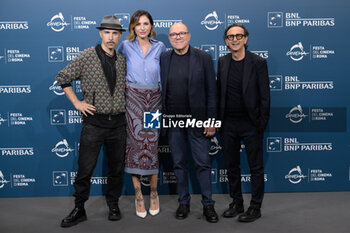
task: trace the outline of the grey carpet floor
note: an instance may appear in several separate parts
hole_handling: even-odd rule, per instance
[[[202,207],[200,201],[201,195],[192,195],[190,216],[184,220],[175,220],[174,213],[178,205],[176,195],[160,195],[161,213],[154,217],[149,215],[144,219],[136,218],[133,196],[122,196],[119,205],[123,216],[120,221],[112,222],[107,220],[107,208],[104,198],[100,196],[91,197],[86,206],[88,220],[70,228],[63,228],[59,226],[61,219],[67,215],[73,207],[73,197],[12,198],[0,198],[0,233],[59,233],[63,232],[86,233],[93,233],[97,232],[106,233],[183,233],[191,232],[210,233],[222,233],[233,232],[246,233],[250,232],[265,233],[350,233],[350,192],[317,192],[313,193],[266,193],[262,210],[262,217],[253,223],[239,223],[236,218],[227,219],[220,216],[219,223],[207,223],[202,215]],[[226,209],[230,200],[228,195],[213,195],[216,202],[215,207],[219,215]],[[244,199],[246,200],[245,207],[249,204],[250,194],[245,194]],[[146,201],[149,196],[145,196]]]

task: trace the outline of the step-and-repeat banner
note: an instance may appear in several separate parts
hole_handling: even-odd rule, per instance
[[[73,184],[76,177],[79,141],[82,120],[81,115],[68,100],[55,80],[56,74],[85,49],[96,45],[100,40],[97,29],[104,15],[115,14],[126,29],[134,10],[145,9],[152,14],[159,40],[163,41],[167,48],[171,48],[167,35],[170,26],[179,21],[187,24],[192,35],[190,44],[210,53],[216,67],[219,57],[229,53],[222,38],[225,28],[232,23],[244,24],[250,32],[248,43],[249,50],[268,60],[271,94],[271,118],[264,137],[264,151],[266,192],[336,191],[350,190],[350,135],[349,131],[350,83],[349,43],[350,31],[348,13],[350,2],[346,0],[337,0],[283,1],[274,0],[263,2],[259,0],[239,1],[234,0],[200,1],[179,0],[175,1],[161,0],[146,1],[106,0],[102,1],[82,0],[46,1],[42,0],[26,1],[15,0],[1,2],[0,14],[0,197],[38,196],[64,196],[73,194]],[[214,136],[209,154],[212,160],[212,184],[214,193],[228,193],[228,183],[219,134]],[[160,169],[159,174],[159,194],[176,194],[176,179],[172,169],[171,152],[164,137],[159,146]],[[105,191],[107,168],[103,149],[91,181],[91,195],[101,195]],[[244,147],[242,143],[242,183],[244,192],[250,192],[250,175]],[[191,193],[200,193],[193,163],[189,158]],[[123,194],[134,194],[130,175],[125,173]],[[80,81],[73,83],[73,90],[81,97]],[[149,189],[148,177],[142,177],[143,189]],[[121,40],[125,40],[128,33],[124,33]]]

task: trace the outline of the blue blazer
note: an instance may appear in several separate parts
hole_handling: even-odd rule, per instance
[[[191,112],[193,118],[204,120],[211,118],[217,119],[217,93],[216,78],[213,64],[211,56],[207,52],[194,48],[190,46],[190,58],[188,87],[189,105]],[[162,94],[162,113],[167,114],[166,98],[167,94],[167,81],[168,81],[171,59],[174,50],[169,50],[161,55],[160,59]]]
[[[266,129],[270,114],[270,92],[268,72],[266,60],[257,55],[246,50],[246,53],[243,71],[243,81],[242,95],[245,106],[248,112],[249,117],[255,126],[261,130]],[[217,76],[218,82],[219,108],[219,118],[223,121],[225,115],[226,97],[227,81],[232,57],[231,53],[219,58]]]

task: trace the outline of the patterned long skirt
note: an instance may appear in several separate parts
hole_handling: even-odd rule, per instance
[[[161,94],[159,88],[151,89],[134,88],[129,86],[129,87],[126,91],[126,110],[127,132],[125,163],[125,172],[132,174],[147,175],[158,174],[159,163],[158,156],[158,150],[159,130],[153,129],[143,129],[143,113],[146,111],[153,111],[155,112],[161,108]]]

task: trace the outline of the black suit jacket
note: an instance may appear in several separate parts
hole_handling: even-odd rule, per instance
[[[268,72],[266,60],[257,55],[246,50],[243,74],[242,86],[242,95],[245,106],[248,112],[249,117],[255,126],[262,130],[266,128],[270,114],[270,92]],[[219,119],[224,120],[225,114],[227,83],[232,55],[231,53],[219,58],[218,65],[218,71],[217,75],[218,81],[219,109]]]
[[[190,46],[190,58],[188,87],[189,105],[191,112],[193,118],[204,120],[211,118],[217,119],[217,90],[215,74],[213,63],[210,54]],[[167,94],[167,81],[168,81],[171,59],[172,55],[175,51],[171,50],[162,54],[160,58],[161,74],[162,96],[162,113],[167,114],[166,98]]]

